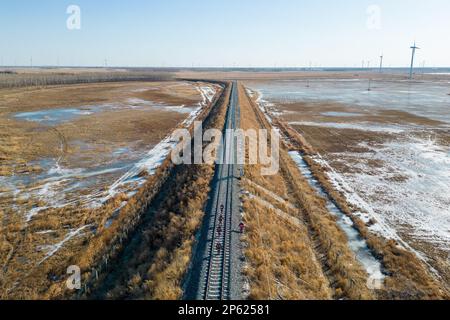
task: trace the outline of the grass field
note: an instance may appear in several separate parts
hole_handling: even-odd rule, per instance
[[[21,89],[0,89],[0,178],[1,184],[0,199],[1,242],[0,259],[4,268],[0,278],[1,297],[41,297],[51,282],[57,280],[56,274],[84,249],[93,236],[110,227],[117,216],[117,211],[127,203],[164,159],[169,141],[164,140],[176,127],[187,125],[197,113],[211,101],[219,87],[211,84],[173,81],[169,82],[135,82],[88,84]],[[141,162],[143,167],[135,166]]]
[[[433,98],[422,99],[429,109],[414,109],[414,104],[403,106],[401,101],[377,108],[377,97],[385,93],[374,93],[368,106],[362,101],[353,104],[333,101],[327,97],[339,93],[337,97],[347,97],[344,89],[341,93],[326,89],[329,86],[339,85],[345,88],[351,85],[339,79],[320,82],[293,82],[296,86],[277,81],[271,96],[259,101],[287,135],[297,141],[289,148],[301,150],[314,175],[343,211],[351,217],[363,236],[368,238],[368,244],[383,260],[384,267],[391,276],[386,281],[386,291],[380,296],[391,298],[404,298],[445,297],[448,284],[448,241],[445,231],[447,210],[443,204],[447,201],[440,187],[448,180],[442,170],[447,166],[445,152],[448,148],[449,134],[446,115],[441,106],[444,95],[432,104]],[[413,88],[423,95],[439,94],[438,88],[444,87],[440,81],[432,78],[432,82],[419,83]],[[252,88],[265,88],[266,84],[252,80],[247,85]],[[442,221],[442,233],[437,226],[432,227],[438,221]],[[323,87],[326,96],[316,98]],[[425,200],[419,199],[436,188]],[[372,89],[379,92],[383,82]],[[430,117],[421,115],[428,112]],[[399,85],[394,81],[391,86]],[[315,98],[310,98],[312,91]]]
[[[448,195],[450,132],[445,90],[448,76],[420,75],[417,82],[407,84],[401,74],[322,72],[302,72],[180,71],[176,73],[163,72],[160,79],[145,81],[120,77],[159,77],[158,73],[120,70],[28,70],[0,76],[0,190],[0,298],[41,299],[180,299],[207,201],[215,167],[208,165],[174,166],[168,157],[173,143],[169,134],[176,128],[192,128],[193,119],[205,120],[205,128],[223,128],[231,82],[197,81],[193,79],[238,79],[242,129],[278,128],[283,135],[279,174],[271,176],[261,176],[261,165],[246,165],[242,185],[243,218],[247,228],[241,240],[244,248],[246,289],[249,299],[419,299],[448,298],[450,278],[448,255]],[[74,294],[65,287],[66,268],[74,264],[81,267],[84,289]],[[369,287],[371,271],[357,253],[359,245],[376,263],[384,281],[380,288]],[[304,169],[292,156],[293,151],[304,161]],[[411,92],[422,95],[417,103],[411,97]],[[370,80],[371,92],[365,88]],[[338,210],[342,217],[332,214]]]

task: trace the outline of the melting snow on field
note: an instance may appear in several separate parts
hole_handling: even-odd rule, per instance
[[[93,201],[91,205],[95,206],[99,206],[119,193],[127,184],[132,183],[140,185],[145,183],[146,179],[138,176],[145,170],[149,175],[153,175],[157,169],[167,157],[173,148],[176,146],[177,142],[173,140],[171,135],[169,135],[152,149],[148,152],[147,156],[140,161],[130,170],[111,185],[109,189],[103,197],[95,201]],[[190,126],[204,107],[208,105],[213,99],[216,92],[214,88],[206,86],[202,86],[197,88],[202,97],[202,102],[199,103],[197,108],[194,109],[186,120],[182,124],[186,127]]]
[[[345,129],[360,130],[374,132],[380,132],[394,134],[401,133],[405,131],[401,126],[397,126],[381,125],[359,122],[361,123],[345,123],[323,122],[318,122],[298,121],[289,122],[290,125],[297,125],[312,126],[327,127],[339,129]]]
[[[85,225],[85,226],[69,231],[67,235],[59,242],[53,245],[47,245],[39,246],[38,249],[40,251],[46,251],[45,257],[38,263],[41,264],[45,261],[51,257],[64,246],[64,244],[76,237],[82,235],[82,231],[91,226],[89,225]]]
[[[362,144],[362,147],[369,149],[367,153],[340,153],[328,155],[326,159],[319,155],[313,159],[327,169],[327,174],[335,189],[343,193],[349,202],[361,210],[356,213],[365,223],[376,221],[369,229],[389,239],[395,239],[400,245],[414,253],[426,263],[436,275],[436,270],[428,263],[426,255],[416,250],[403,237],[404,233],[416,240],[423,240],[434,244],[444,251],[450,252],[450,149],[437,145],[435,141],[415,138],[410,135],[412,131],[426,128],[407,126],[387,126],[360,122],[356,124],[325,123],[321,125],[326,126],[395,134],[397,138],[377,147]],[[263,99],[262,94],[247,90],[251,97],[258,93],[257,103],[271,123],[275,105]],[[339,162],[348,163],[354,170],[347,172],[337,172],[332,165]],[[349,237],[352,238],[351,222],[342,217],[340,224]],[[330,213],[339,211],[333,204],[329,205]],[[356,238],[352,249],[361,248]],[[371,267],[371,260],[365,260],[366,270]],[[310,181],[313,187],[321,189],[319,184]],[[376,169],[368,164],[381,163]],[[316,126],[321,123],[310,123]],[[304,125],[309,123],[298,123]]]
[[[392,229],[403,230],[416,239],[433,243],[443,250],[450,252],[450,151],[440,146],[436,145],[434,141],[408,137],[404,139],[388,142],[381,146],[376,148],[365,145],[372,152],[351,154],[350,153],[330,155],[330,158],[338,157],[345,161],[350,161],[358,172],[341,173],[330,171],[329,176],[337,187],[346,194],[349,201],[361,208],[366,219],[374,218],[378,223],[374,225],[373,229],[388,237],[398,238],[392,233]],[[381,160],[382,166],[375,168],[368,166],[367,160]]]

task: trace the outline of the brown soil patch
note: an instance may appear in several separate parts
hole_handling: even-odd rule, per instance
[[[280,117],[287,122],[296,121],[325,122],[342,123],[348,123],[367,122],[376,124],[397,125],[395,124],[404,125],[439,126],[445,123],[416,115],[403,111],[397,110],[371,109],[360,107],[350,106],[343,104],[332,102],[297,102],[299,103],[281,104],[277,105],[277,110],[287,112]],[[356,113],[355,115],[345,116],[337,116],[323,115],[328,112]]]

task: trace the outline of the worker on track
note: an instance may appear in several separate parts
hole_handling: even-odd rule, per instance
[[[218,242],[216,245],[217,254],[221,254],[220,253],[222,247],[221,243]]]
[[[239,225],[240,233],[244,233],[245,229],[245,225],[244,222],[241,222]]]

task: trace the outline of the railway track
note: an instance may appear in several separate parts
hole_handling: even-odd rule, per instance
[[[236,165],[236,148],[233,137],[233,132],[227,131],[238,127],[239,112],[237,88],[237,84],[233,83],[224,132],[227,138],[222,147],[222,163],[218,165],[218,182],[214,191],[214,196],[212,206],[212,216],[210,220],[210,224],[207,249],[209,256],[209,260],[207,263],[207,269],[202,290],[202,298],[205,300],[227,300],[231,298],[231,285],[232,261],[231,254],[232,248],[233,216],[236,210],[235,196],[234,195],[237,191],[235,185],[235,180],[238,173],[238,169]]]

